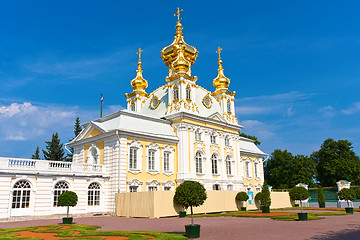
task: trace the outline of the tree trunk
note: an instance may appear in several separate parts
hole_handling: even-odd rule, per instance
[[[67,218],[69,214],[69,206],[67,206]]]
[[[193,216],[193,207],[191,206],[190,205],[191,209],[191,216],[192,222],[191,220],[191,225],[194,225]]]
[[[302,201],[300,200],[301,214],[302,212]]]

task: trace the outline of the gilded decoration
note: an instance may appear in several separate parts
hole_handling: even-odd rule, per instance
[[[152,109],[155,109],[159,106],[160,102],[160,101],[157,96],[153,96],[150,101],[150,105]]]
[[[202,102],[205,107],[209,109],[209,107],[210,109],[213,103],[211,99],[209,94],[207,94],[202,100]]]
[[[230,122],[234,123],[238,123],[238,121],[236,117],[234,117],[236,116],[228,112],[224,113],[223,114],[223,118]]]
[[[197,57],[198,52],[196,48],[187,44],[184,39],[182,31],[183,27],[181,23],[180,13],[183,11],[178,8],[176,14],[174,14],[178,19],[176,25],[176,32],[174,37],[174,41],[168,46],[163,48],[161,51],[161,57],[166,65],[172,70],[168,72],[171,75],[175,74],[179,72],[186,73],[190,71],[190,68],[194,63]]]
[[[222,66],[222,62],[220,54],[223,49],[222,50],[219,46],[218,48],[219,49],[215,52],[219,54],[218,63],[219,64],[218,71],[218,76],[213,80],[213,84],[216,89],[227,89],[230,83],[230,79],[229,79],[226,77],[225,76],[223,71],[224,71],[223,67]]]
[[[175,100],[167,106],[166,114],[172,113],[172,112],[180,110],[182,108],[195,112],[195,111],[199,113],[198,107],[196,105],[193,101],[183,101],[185,100],[175,101]]]

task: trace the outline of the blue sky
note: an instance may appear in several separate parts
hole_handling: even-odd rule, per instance
[[[360,96],[360,19],[358,15],[359,3],[354,1],[174,1],[0,1],[0,156],[29,158],[34,153],[36,146],[45,147],[44,141],[51,140],[51,133],[58,132],[62,142],[66,142],[73,137],[73,126],[77,115],[83,123],[99,117],[100,93],[104,93],[104,113],[108,114],[123,109],[126,105],[124,94],[132,91],[130,81],[136,74],[138,47],[142,48],[143,75],[149,82],[148,93],[164,84],[167,69],[160,57],[160,50],[172,42],[177,18],[173,16],[178,6],[183,9],[182,18],[183,30],[186,42],[199,50],[199,56],[192,69],[192,74],[198,76],[198,84],[213,92],[212,80],[217,76],[217,46],[223,47],[222,57],[225,74],[231,81],[229,89],[237,92],[235,104],[239,123],[244,126],[243,132],[257,136],[261,142],[261,149],[269,154],[276,148],[288,150],[295,154],[310,154],[318,149],[326,138],[347,139],[353,142],[355,152],[360,155]]]

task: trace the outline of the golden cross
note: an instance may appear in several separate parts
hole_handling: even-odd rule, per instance
[[[183,12],[183,10],[180,10],[178,6],[177,11],[177,13],[173,15],[178,17],[178,21],[180,21],[180,17],[179,17],[181,12]]]
[[[221,46],[219,46],[217,51],[215,52],[219,54],[219,59],[220,57],[221,59],[220,54],[223,49],[221,48],[219,47]]]
[[[140,47],[139,50],[137,53],[139,56],[139,60],[141,57],[141,52],[143,52],[143,49],[142,51]]]

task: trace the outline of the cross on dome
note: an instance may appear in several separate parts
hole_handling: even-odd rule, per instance
[[[218,50],[215,52],[219,54],[219,59],[221,59],[221,58],[220,54],[223,49],[221,48],[219,47],[221,46],[218,46]]]
[[[178,23],[180,20],[180,13],[183,12],[183,8],[181,11],[179,8],[179,6],[177,9],[177,13],[173,15],[178,17]]]
[[[141,59],[141,53],[144,51],[140,49],[142,48],[139,48],[139,51],[136,53],[139,55],[139,59]]]

